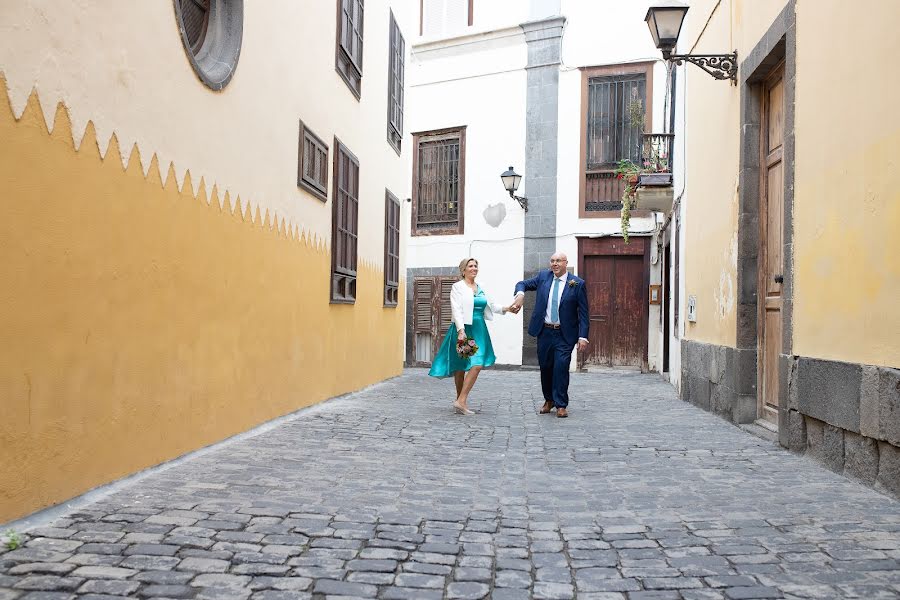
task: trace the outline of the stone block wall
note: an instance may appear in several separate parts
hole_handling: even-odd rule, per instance
[[[795,452],[808,455],[828,468],[895,497],[900,497],[900,369],[782,355],[780,365],[779,443]],[[756,351],[709,344],[682,339],[682,399],[737,424],[754,422],[757,418]]]

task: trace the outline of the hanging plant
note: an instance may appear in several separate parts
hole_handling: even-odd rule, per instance
[[[645,114],[644,103],[637,95],[637,90],[635,89],[632,93],[632,97],[629,101],[627,107],[627,111],[629,118],[629,122],[632,128],[643,131]]]
[[[625,184],[622,197],[621,222],[621,231],[626,245],[629,241],[630,214],[634,206],[639,175],[642,169],[627,158],[619,161],[614,172],[618,179],[623,179]]]

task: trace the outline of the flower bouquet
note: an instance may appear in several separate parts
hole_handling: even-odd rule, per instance
[[[472,356],[477,352],[479,348],[476,342],[473,338],[466,337],[461,340],[457,340],[457,347],[456,345],[457,354],[462,358],[466,359]]]

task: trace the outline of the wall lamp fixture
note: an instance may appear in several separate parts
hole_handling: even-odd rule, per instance
[[[501,174],[501,179],[505,188],[508,192],[511,198],[515,199],[524,210],[526,213],[528,210],[528,201],[526,197],[521,197],[514,194],[514,192],[518,189],[522,176],[517,174],[511,165],[508,170]]]
[[[662,53],[664,59],[679,65],[686,61],[696,65],[715,78],[721,80],[731,80],[733,84],[737,84],[737,51],[727,54],[709,55],[699,54],[673,54],[682,26],[687,11],[689,6],[676,0],[667,0],[655,4],[649,7],[645,19],[656,46]]]

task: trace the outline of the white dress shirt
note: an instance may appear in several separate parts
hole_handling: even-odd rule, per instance
[[[558,324],[558,318],[555,323],[551,318],[551,312],[553,297],[554,282],[557,278],[560,282],[557,286],[557,308],[559,306],[568,276],[568,273],[565,273],[558,278],[554,276],[554,281],[551,281],[550,290],[548,296],[547,309],[545,315],[544,322],[548,324]]]

